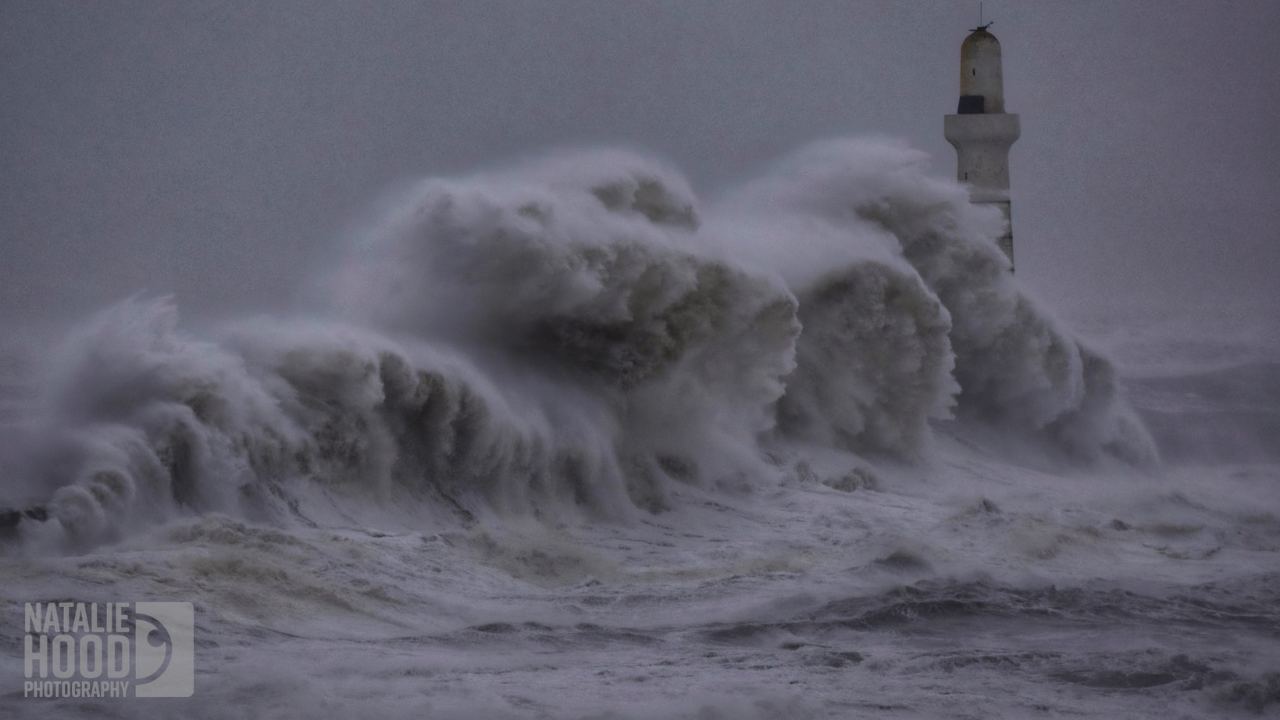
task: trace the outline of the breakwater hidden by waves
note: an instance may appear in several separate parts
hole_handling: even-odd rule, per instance
[[[627,517],[664,511],[678,483],[731,490],[775,483],[794,471],[776,449],[789,443],[815,444],[870,458],[912,463],[928,456],[936,418],[1001,428],[1064,462],[1154,464],[1155,447],[1120,395],[1112,363],[1077,340],[1020,290],[993,239],[1001,233],[999,213],[970,205],[962,186],[929,176],[923,154],[891,141],[841,140],[812,145],[709,203],[696,196],[680,173],[651,157],[610,149],[553,154],[503,171],[421,181],[348,246],[336,266],[316,275],[326,297],[308,317],[246,319],[202,338],[183,331],[172,299],[135,297],[105,309],[76,328],[47,361],[10,501],[48,512],[33,538],[63,547],[89,547],[181,513],[219,512],[251,518],[305,516],[298,499],[318,489],[329,497],[410,498],[434,512],[472,518],[490,513]]]

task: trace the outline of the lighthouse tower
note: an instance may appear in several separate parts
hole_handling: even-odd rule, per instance
[[[961,46],[960,95],[957,113],[944,116],[944,137],[957,151],[957,179],[969,186],[972,203],[995,205],[1002,211],[1007,224],[998,244],[1013,263],[1013,248],[1009,190],[1008,151],[1021,134],[1018,115],[1005,113],[1000,46],[995,36],[988,32],[989,24],[973,29]]]

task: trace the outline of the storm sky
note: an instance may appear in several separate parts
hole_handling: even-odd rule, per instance
[[[652,152],[679,167],[707,199],[810,140],[855,133],[897,136],[932,154],[936,174],[954,177],[955,153],[942,137],[942,116],[956,110],[960,42],[978,19],[978,2],[770,2],[386,2],[319,0],[288,2],[69,2],[9,0],[0,7],[0,314],[10,327],[75,316],[137,292],[173,293],[189,318],[285,310],[339,240],[357,231],[388,191],[414,178],[502,165],[523,154],[567,146],[620,144]],[[1010,154],[1018,281],[1067,316],[1106,309],[1121,317],[1201,318],[1221,312],[1243,313],[1280,328],[1280,139],[1280,83],[1275,40],[1280,34],[1280,2],[1090,2],[987,0],[984,10],[1003,46],[1006,110],[1021,114],[1022,136]]]

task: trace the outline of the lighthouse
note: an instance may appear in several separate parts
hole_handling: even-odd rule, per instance
[[[961,46],[960,79],[960,97],[956,114],[946,115],[944,119],[944,137],[957,151],[957,179],[968,186],[971,203],[993,205],[1000,209],[1005,219],[1005,230],[998,243],[1012,264],[1014,259],[1011,220],[1008,151],[1020,134],[1019,116],[1005,112],[1000,43],[988,30],[990,22],[972,30]]]

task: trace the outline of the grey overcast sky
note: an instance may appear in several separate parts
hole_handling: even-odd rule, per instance
[[[932,154],[936,173],[953,176],[955,154],[942,138],[942,118],[957,101],[959,45],[977,19],[978,2],[904,0],[472,2],[297,0],[293,2],[6,0],[0,7],[0,308],[6,324],[66,318],[139,291],[176,294],[182,311],[198,318],[287,308],[303,278],[389,187],[408,178],[493,166],[522,153],[567,145],[619,143],[652,151],[680,167],[705,197],[810,140],[853,133],[895,135]],[[1039,297],[1063,309],[1160,307],[1172,316],[1210,308],[1252,313],[1274,327],[1280,315],[1280,140],[1280,1],[985,1],[1003,48],[1007,109],[1021,114],[1023,135],[1010,154],[1019,279]]]

